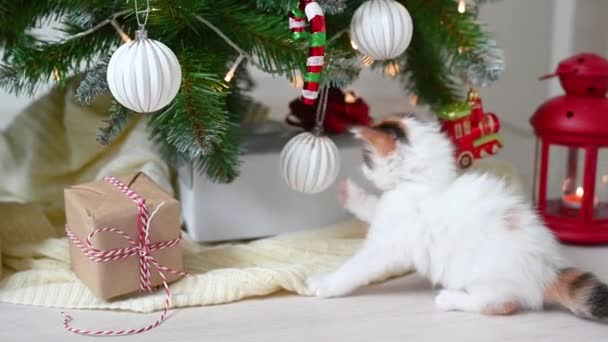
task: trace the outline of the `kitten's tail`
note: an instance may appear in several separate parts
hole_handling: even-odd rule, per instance
[[[544,296],[545,302],[553,304],[558,304],[568,309],[577,316],[588,319],[603,320],[608,320],[608,286],[600,281],[594,274],[573,268],[567,268],[559,271],[557,279],[545,289]]]

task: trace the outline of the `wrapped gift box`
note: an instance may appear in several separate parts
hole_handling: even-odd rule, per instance
[[[258,130],[256,134],[247,138],[244,145],[247,152],[242,157],[241,175],[231,184],[217,184],[200,175],[190,166],[180,169],[178,179],[183,218],[190,236],[197,241],[215,241],[256,238],[287,232],[320,227],[340,221],[350,217],[339,204],[337,198],[336,182],[326,191],[313,195],[296,192],[287,186],[282,178],[279,168],[279,156],[282,149],[295,132],[286,132],[285,128],[275,129],[271,126],[266,133]],[[360,167],[362,157],[360,144],[350,134],[331,137],[340,149],[341,168],[338,180],[348,176],[363,183]]]
[[[102,228],[114,228],[126,233],[135,243],[140,241],[138,227],[141,223],[138,206],[133,199],[108,181],[104,180],[87,184],[73,186],[65,190],[65,202],[68,237],[71,233],[83,244],[92,231]],[[72,269],[96,296],[107,299],[140,290],[140,260],[138,254],[116,260],[101,262],[91,260],[72,240],[70,251]],[[149,235],[151,244],[175,240],[179,238],[181,229],[179,202],[173,198],[143,173],[116,178],[145,200],[150,215],[162,204],[158,211],[150,220]],[[151,251],[150,254],[159,264],[174,270],[182,270],[182,251],[180,243],[176,245]],[[92,238],[91,244],[98,251],[109,251],[133,246],[124,237],[112,232],[100,232]],[[151,288],[163,283],[158,271],[151,269]],[[180,276],[166,271],[167,282],[177,280]]]

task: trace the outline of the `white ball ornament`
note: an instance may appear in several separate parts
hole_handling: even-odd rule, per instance
[[[292,189],[305,193],[314,194],[322,191],[326,189],[334,182],[338,175],[340,167],[340,159],[338,149],[331,139],[325,136],[318,135],[308,132],[304,132],[291,139],[283,149],[280,156],[280,169],[283,177],[286,182]]]
[[[107,70],[107,80],[111,93],[120,104],[134,112],[145,113],[157,111],[168,105],[175,97],[178,92],[181,81],[181,70],[179,62],[175,54],[164,44],[156,40],[148,39],[145,31],[137,31],[137,37],[134,41],[124,44],[115,51],[109,62]]]
[[[361,53],[379,61],[391,59],[398,57],[406,50],[411,41],[413,30],[413,25],[411,17],[406,8],[401,4],[393,0],[369,0],[361,5],[355,12],[352,18],[350,28],[351,38],[355,45]]]

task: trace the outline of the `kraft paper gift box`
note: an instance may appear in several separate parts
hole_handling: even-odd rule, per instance
[[[88,235],[96,229],[107,227],[119,229],[128,235],[135,241],[139,241],[137,228],[139,217],[138,207],[132,199],[108,181],[103,180],[64,189],[67,227],[82,242],[86,241]],[[97,297],[107,299],[131,293],[140,290],[140,265],[139,256],[135,255],[114,261],[98,262],[89,259],[80,248],[70,241],[70,252],[72,269]],[[136,174],[117,178],[145,200],[150,214],[162,203],[161,207],[151,220],[149,232],[151,244],[178,239],[180,235],[180,204],[143,173]],[[159,264],[174,270],[182,270],[182,249],[179,243],[172,247],[152,251],[150,255],[156,259]],[[92,245],[95,249],[104,251],[132,246],[125,238],[117,234],[109,232],[100,232],[92,238]],[[155,267],[151,266],[151,285],[154,287],[162,284],[162,280]],[[167,282],[176,281],[180,276],[166,271]]]

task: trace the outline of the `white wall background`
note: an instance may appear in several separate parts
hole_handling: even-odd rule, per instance
[[[506,146],[499,156],[513,163],[519,171],[526,186],[532,183],[534,139],[528,120],[536,108],[551,94],[562,93],[556,81],[539,82],[537,77],[554,69],[558,61],[575,52],[588,51],[608,55],[608,0],[506,0],[482,6],[480,17],[506,52],[507,71],[498,83],[481,91],[486,109],[496,112],[502,119],[504,128],[502,132]],[[398,83],[366,71],[352,88],[369,102],[374,115],[378,116],[408,109],[408,100]],[[258,87],[253,94],[270,107],[272,118],[282,119],[287,111],[287,103],[298,95],[299,91],[293,87],[285,80],[256,72]],[[0,91],[0,129],[6,126],[14,116],[30,102],[30,98],[17,98]]]

